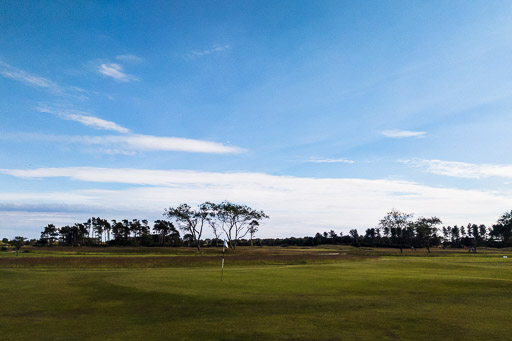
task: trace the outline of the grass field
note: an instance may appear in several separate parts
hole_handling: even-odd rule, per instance
[[[422,250],[399,255],[397,250],[341,247],[328,248],[242,248],[227,255],[224,281],[220,281],[220,255],[218,250],[210,249],[198,256],[193,250],[162,248],[131,249],[127,248],[33,249],[16,257],[13,253],[0,252],[0,340],[124,340],[128,339],[225,340],[265,340],[269,339],[314,340],[512,340],[512,252],[508,250],[481,250],[478,254],[438,250],[429,255]]]

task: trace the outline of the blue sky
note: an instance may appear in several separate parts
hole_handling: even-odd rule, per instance
[[[67,225],[90,217],[160,219],[165,206],[229,200],[264,210],[271,218],[261,226],[260,236],[301,236],[332,229],[339,232],[375,226],[391,207],[422,216],[438,215],[445,224],[492,223],[505,211],[512,209],[512,160],[510,155],[512,116],[512,3],[505,1],[327,1],[125,2],[5,1],[0,4],[0,237],[37,237],[45,224]]]

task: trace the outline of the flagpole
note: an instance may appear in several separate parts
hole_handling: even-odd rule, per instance
[[[223,281],[223,273],[224,265],[225,249],[225,242],[224,240],[223,249],[223,255],[222,259],[221,272],[221,281]]]

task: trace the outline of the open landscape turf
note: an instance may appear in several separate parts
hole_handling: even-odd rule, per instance
[[[124,340],[128,339],[225,340],[261,340],[265,339],[322,340],[512,340],[512,266],[510,250],[481,250],[477,255],[457,250],[451,251],[437,250],[429,255],[422,250],[399,255],[397,250],[334,247],[328,248],[240,248],[227,254],[224,281],[220,280],[220,250],[209,249],[199,256],[192,249],[150,248],[105,248],[33,249],[18,256],[7,252],[0,253],[0,339],[5,340]]]

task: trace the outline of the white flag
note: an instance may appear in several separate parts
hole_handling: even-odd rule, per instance
[[[225,248],[229,248],[228,244],[226,240],[224,240],[224,244],[223,247]]]

